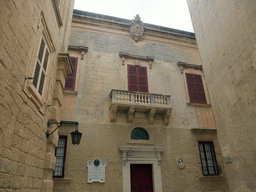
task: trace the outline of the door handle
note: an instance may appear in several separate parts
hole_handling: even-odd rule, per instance
[[[135,183],[134,186],[135,190],[137,187],[137,185]]]
[[[147,189],[149,185],[147,184],[145,186]]]

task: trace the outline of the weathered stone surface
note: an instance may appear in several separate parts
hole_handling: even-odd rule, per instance
[[[256,125],[255,111],[256,105],[255,101],[256,91],[255,77],[256,77],[255,65],[256,41],[256,23],[255,19],[256,14],[255,10],[256,4],[255,0],[241,1],[224,1],[220,2],[212,1],[208,1],[188,0],[189,7],[201,57],[206,80],[211,98],[218,136],[220,140],[221,149],[223,155],[227,161],[225,166],[227,174],[227,178],[230,190],[235,192],[246,191],[256,191],[255,177],[256,167],[255,163]]]
[[[67,50],[67,42],[71,17],[71,12],[74,0],[63,1],[61,6],[63,12],[62,16],[66,18],[61,29],[57,23],[52,0],[42,2],[38,0],[28,2],[24,0],[18,1],[10,0],[1,2],[0,11],[0,73],[0,150],[0,191],[27,191],[40,192],[43,186],[43,173],[45,166],[45,162],[47,147],[47,141],[45,135],[47,127],[47,122],[50,116],[49,109],[45,110],[45,106],[52,104],[53,87],[55,86],[57,71],[57,57],[59,53]],[[48,65],[49,72],[45,81],[44,94],[43,96],[45,100],[40,110],[33,100],[33,96],[24,91],[27,83],[31,84],[33,80],[25,78],[34,73],[37,54],[38,50],[38,45],[42,37],[42,30],[39,26],[42,21],[42,17],[44,17],[45,25],[51,36],[52,43],[55,48],[51,53]],[[47,191],[52,190],[53,184],[48,185]],[[49,166],[54,168],[54,162]],[[53,156],[55,149],[51,150]],[[52,175],[51,173],[49,180],[51,180]],[[68,31],[64,34],[64,29]],[[48,88],[50,84],[52,89]]]

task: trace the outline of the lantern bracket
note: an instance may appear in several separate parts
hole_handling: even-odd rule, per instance
[[[52,122],[49,120],[48,119],[47,126],[48,127],[52,124],[59,124],[59,126],[54,129],[50,134],[49,132],[49,128],[46,133],[46,138],[47,138],[51,135],[59,128],[63,125],[72,124],[72,125],[76,125],[76,131],[79,123],[75,121],[64,121],[56,122]]]

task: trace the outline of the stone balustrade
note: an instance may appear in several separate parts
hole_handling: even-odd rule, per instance
[[[132,122],[134,112],[138,111],[142,112],[147,113],[147,114],[149,118],[149,123],[152,124],[154,119],[154,115],[155,113],[162,114],[164,118],[164,124],[168,126],[169,120],[169,118],[171,114],[171,110],[170,95],[153,94],[153,93],[138,92],[121,90],[117,90],[113,89],[110,93],[111,103],[110,111],[111,115],[111,119],[110,117],[111,122],[115,122],[117,117],[116,114],[118,110],[128,111],[127,112],[127,118],[128,122]]]

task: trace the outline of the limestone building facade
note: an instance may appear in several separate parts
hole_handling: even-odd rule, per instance
[[[217,137],[217,132],[209,95],[194,34],[164,27],[143,23],[138,15],[131,20],[122,19],[109,16],[74,10],[69,43],[69,52],[75,72],[68,76],[63,99],[63,103],[60,116],[62,120],[79,122],[79,129],[83,134],[80,145],[72,146],[70,135],[72,128],[66,125],[59,129],[60,142],[57,150],[62,151],[58,154],[56,168],[54,175],[54,191],[107,191],[111,192],[150,191],[160,192],[181,191],[228,191],[224,162]]]
[[[17,1],[13,0],[0,0],[0,6],[0,84],[1,88],[0,101],[0,173],[0,191],[30,191],[36,192],[42,191],[49,192],[53,190],[52,174],[55,167],[55,148],[58,142],[58,134],[56,132],[47,139],[46,134],[47,129],[52,127],[47,127],[47,121],[60,122],[60,107],[63,103],[62,94],[65,83],[66,74],[73,72],[70,58],[67,52],[68,43],[74,0],[47,0],[43,1],[37,0],[30,1],[22,0]]]
[[[256,23],[255,19],[256,13],[256,2],[252,0],[244,1],[208,1],[188,0],[188,3],[201,57],[208,89],[211,97],[212,105],[222,153],[224,157],[226,170],[230,191],[256,191],[255,172],[256,174],[256,150],[255,146],[256,142],[256,132],[255,128],[256,122],[256,106],[255,102],[256,94],[256,87],[255,83],[256,79]]]
[[[73,0],[0,1],[0,84],[1,88],[0,117],[0,191],[43,191],[47,192],[84,191],[94,192],[99,191],[119,192],[124,191],[152,191],[156,192],[183,191],[255,191],[255,102],[255,9],[256,5],[254,1],[214,2],[188,1],[196,36],[191,33],[144,23],[138,15],[129,20],[75,10],[73,15]],[[83,135],[79,145],[73,145],[70,133],[77,125]],[[47,131],[52,132],[61,125],[54,133],[46,137]]]

